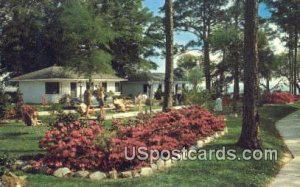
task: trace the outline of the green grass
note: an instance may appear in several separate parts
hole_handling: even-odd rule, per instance
[[[17,157],[25,155],[32,155],[43,152],[39,149],[38,143],[39,141],[43,136],[44,134],[47,129],[47,127],[28,127],[23,124],[19,123],[14,123],[16,124],[0,124],[0,154],[7,152],[9,155],[16,158]]]
[[[29,187],[79,187],[83,186],[88,187],[111,186],[201,186],[266,186],[272,178],[280,169],[280,163],[272,161],[218,161],[214,159],[210,161],[183,161],[176,166],[164,172],[148,177],[129,179],[122,179],[113,181],[109,180],[98,182],[94,182],[86,180],[70,179],[61,179],[49,176],[39,174],[35,175],[28,174]],[[42,133],[45,129],[41,128],[36,129],[25,127],[16,124],[10,125],[0,126],[0,135],[1,139],[0,144],[1,148],[1,152],[7,151],[13,154],[14,156],[31,153],[38,153],[37,141],[41,137]],[[274,125],[276,121],[295,111],[300,108],[300,104],[298,103],[293,105],[289,105],[266,107],[260,109],[262,123],[260,129],[265,148],[277,149],[281,156],[284,151],[286,151],[286,147]],[[205,149],[218,149],[224,146],[228,148],[236,149],[240,153],[242,150],[234,145],[238,139],[241,129],[241,118],[236,118],[228,117],[228,123],[229,133],[225,136],[205,147]]]

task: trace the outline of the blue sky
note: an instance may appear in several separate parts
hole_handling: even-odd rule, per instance
[[[163,6],[165,1],[163,0],[145,0],[144,2],[144,6],[148,8],[156,15],[160,14],[159,13],[159,8]],[[175,33],[174,36],[175,42],[179,44],[185,44],[189,41],[193,39],[195,39],[195,37],[193,34],[187,33]],[[165,59],[162,57],[156,57],[158,58],[153,58],[151,59],[159,65],[159,68],[155,71],[160,72],[164,72],[165,67]],[[259,15],[266,18],[271,16],[271,15],[267,8],[265,4],[261,3],[259,7]]]

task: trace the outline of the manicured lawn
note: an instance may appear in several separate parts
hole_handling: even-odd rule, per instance
[[[34,187],[75,187],[83,186],[88,187],[111,186],[266,186],[274,175],[280,170],[280,163],[272,161],[218,161],[215,158],[210,161],[184,161],[167,171],[148,177],[129,179],[122,179],[114,181],[107,180],[102,182],[94,182],[86,180],[70,179],[59,179],[51,176],[39,175],[28,175],[29,186]],[[15,156],[26,154],[30,154],[39,153],[38,142],[46,128],[35,128],[25,127],[19,124],[8,125],[0,126],[0,152],[6,151]],[[299,104],[294,105],[290,105],[266,107],[261,108],[261,117],[262,123],[260,129],[265,148],[277,149],[281,155],[286,149],[273,123],[300,108]],[[228,117],[228,122],[229,134],[208,145],[205,149],[220,149],[223,145],[227,148],[237,149],[240,154],[241,149],[235,146],[235,144],[239,136],[241,128],[241,118],[236,118]]]
[[[46,127],[38,127],[34,128],[32,127],[28,127],[23,124],[19,123],[14,123],[16,124],[0,124],[0,154],[7,152],[10,156],[14,157],[18,157],[24,155],[33,155],[41,152],[38,145],[39,140],[43,137],[44,133],[47,129]]]

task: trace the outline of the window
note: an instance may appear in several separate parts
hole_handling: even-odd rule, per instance
[[[158,89],[161,90],[162,90],[162,84],[159,84]]]
[[[59,82],[46,82],[45,85],[45,93],[48,94],[59,94],[60,92],[60,86]]]
[[[103,89],[104,87],[105,92],[107,92],[107,82],[103,82],[102,85]]]
[[[147,93],[148,91],[148,84],[144,84],[143,87],[143,93]]]
[[[119,82],[116,82],[115,85],[115,92],[121,92],[121,87]]]

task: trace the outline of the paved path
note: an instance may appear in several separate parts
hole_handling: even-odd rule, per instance
[[[286,144],[292,153],[294,157],[294,159],[293,159],[282,168],[280,172],[276,177],[273,183],[272,182],[272,187],[300,187],[300,110],[296,112],[279,121],[276,125]]]
[[[137,116],[139,112],[138,111],[134,111],[132,112],[121,112],[113,114],[107,114],[105,117],[106,120],[110,120],[114,118],[114,119],[117,118],[124,118],[133,117]],[[51,113],[47,111],[41,111],[43,112],[38,112],[39,116],[46,116],[51,115]],[[74,110],[68,110],[64,112],[68,113],[76,113],[76,111]],[[155,112],[159,112],[163,110],[161,109],[155,109],[151,110],[155,113]],[[172,108],[176,109],[179,109],[183,107],[184,106],[177,106]]]
[[[106,118],[104,119],[109,120],[117,118],[124,118],[133,117],[137,116],[140,112],[136,111],[132,112],[125,112],[123,113],[109,114],[104,117]],[[160,112],[163,110],[161,109],[153,109],[152,112],[157,113],[155,112]]]

